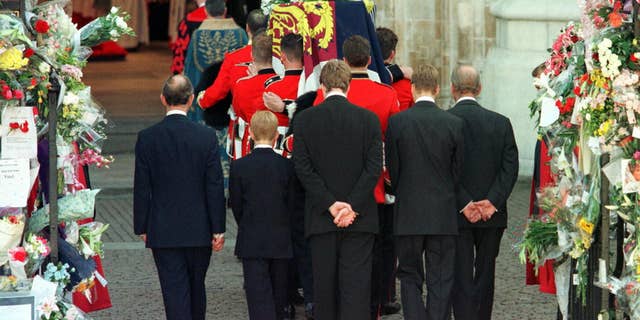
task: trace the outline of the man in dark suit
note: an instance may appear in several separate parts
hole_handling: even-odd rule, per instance
[[[452,73],[452,95],[457,102],[450,112],[464,120],[465,161],[457,195],[457,204],[460,235],[457,239],[455,280],[453,302],[453,308],[456,319],[491,319],[494,292],[495,262],[499,252],[500,241],[507,224],[507,200],[517,179],[518,173],[518,152],[509,118],[483,108],[475,99],[481,92],[481,85],[478,72],[471,66],[461,64]]]
[[[351,77],[350,69],[345,62],[334,60],[327,63],[321,71],[320,81],[326,100],[316,107],[305,110],[296,117],[293,157],[297,174],[306,191],[305,232],[310,241],[313,268],[315,309],[315,320],[346,320],[369,318],[372,258],[374,235],[378,229],[377,205],[372,193],[382,169],[382,140],[379,122],[376,115],[347,101],[346,95]]]
[[[204,280],[210,262],[212,247],[216,252],[223,248],[226,216],[222,174],[215,130],[190,121],[185,115],[193,100],[193,87],[187,78],[181,75],[173,75],[166,81],[160,98],[168,113],[163,121],[139,133],[135,151],[136,157],[134,191],[134,232],[142,237],[147,247],[152,249],[160,280],[167,319],[205,319],[206,301]]]
[[[397,275],[400,280],[403,312],[405,319],[427,319],[442,320],[449,319],[450,298],[454,279],[455,243],[458,230],[456,211],[456,185],[462,169],[463,153],[463,124],[460,119],[438,108],[434,100],[441,90],[438,84],[439,74],[436,68],[430,65],[421,65],[414,71],[412,90],[415,94],[416,103],[412,108],[391,117],[387,132],[386,159],[390,175],[392,192],[396,196],[394,224],[399,265]],[[428,290],[426,306],[422,300],[423,286],[425,279]],[[426,276],[423,258],[426,262]]]
[[[235,254],[242,259],[246,294],[249,310],[250,319],[267,320],[288,318],[288,267],[293,254],[291,234],[291,214],[293,210],[295,195],[294,183],[295,175],[293,164],[287,159],[274,152],[273,147],[278,137],[278,118],[270,111],[258,111],[252,116],[249,132],[255,144],[253,151],[247,156],[233,162],[230,175],[230,192],[231,204],[238,226],[238,234]]]

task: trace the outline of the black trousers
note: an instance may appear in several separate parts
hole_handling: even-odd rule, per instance
[[[290,259],[242,258],[243,267],[244,283],[249,313],[250,320],[280,320],[288,317],[287,311],[288,301],[287,287],[288,279],[288,270]]]
[[[370,311],[372,256],[374,233],[329,232],[324,234],[312,235],[310,239],[312,257],[315,305],[314,310],[316,320],[367,320],[370,316]]]
[[[372,291],[371,306],[372,320],[380,316],[381,306],[396,300],[395,294],[396,288],[395,283],[397,260],[394,247],[393,224],[393,205],[378,204],[379,226],[379,233],[375,236],[372,275]]]
[[[295,208],[292,217],[292,223],[291,223],[294,263],[297,269],[297,274],[303,289],[305,303],[314,303],[313,281],[311,257],[311,251],[308,239],[305,237],[304,224],[305,194],[304,189],[298,179],[295,179],[296,187]]]
[[[193,248],[153,248],[152,251],[158,272],[160,281],[167,320],[196,320],[205,319],[206,311],[206,298],[205,281],[206,273],[210,263],[212,247],[195,247]]]
[[[453,300],[453,309],[456,320],[491,320],[494,293],[495,267],[496,259],[499,253],[500,243],[505,228],[466,228],[461,230],[457,242],[456,265],[456,275]]]
[[[400,281],[402,303],[404,319],[411,320],[448,320],[450,315],[451,295],[454,283],[454,269],[456,246],[456,236],[450,235],[411,235],[409,236],[396,236],[396,243],[399,263],[397,275]],[[427,293],[426,304],[422,301],[423,287],[426,279]],[[424,265],[423,258],[426,264],[426,271]]]

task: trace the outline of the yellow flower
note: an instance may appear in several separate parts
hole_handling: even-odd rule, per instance
[[[601,124],[594,134],[596,136],[602,136],[606,135],[609,130],[610,130],[612,125],[613,125],[613,121],[614,120],[610,119]]]
[[[371,13],[373,10],[375,6],[373,0],[365,0],[363,1],[365,5],[368,12]]]
[[[581,218],[579,222],[579,226],[581,230],[585,231],[588,234],[593,234],[594,224],[590,222],[589,223],[586,219],[582,218]]]
[[[12,47],[0,54],[0,70],[16,70],[24,67],[29,63],[29,59],[23,57],[23,52],[14,47]]]

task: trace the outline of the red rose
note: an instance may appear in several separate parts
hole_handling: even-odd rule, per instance
[[[49,24],[46,21],[42,20],[37,20],[34,26],[35,31],[42,34],[48,32],[50,28]]]
[[[576,96],[580,96],[581,92],[581,88],[578,86],[576,86],[573,91]]]
[[[36,78],[32,78],[31,81],[31,86],[35,86],[39,83],[37,83],[37,79]]]
[[[13,256],[13,258],[15,261],[24,262],[26,261],[27,254],[26,251],[22,250],[18,250],[20,251],[15,252]]]
[[[30,48],[28,48],[23,52],[23,56],[26,58],[30,58],[34,54],[34,50]]]
[[[19,123],[15,122],[12,122],[9,125],[11,130],[12,129],[19,129],[20,127]]]
[[[561,109],[563,105],[561,100],[557,100],[556,103],[556,108],[557,106],[560,110]]]
[[[571,41],[574,43],[578,42],[579,41],[579,37],[575,35],[572,35],[571,37]]]
[[[568,97],[565,102],[565,106],[568,108],[573,108],[576,99],[573,97]]]
[[[7,90],[2,93],[4,99],[7,100],[11,100],[13,97],[12,91],[11,90]]]
[[[636,57],[636,53],[632,53],[630,56],[630,60],[635,63],[638,62],[638,58]]]
[[[18,224],[19,222],[18,218],[15,216],[8,216],[8,219],[10,223],[14,224]]]
[[[29,122],[25,121],[20,125],[20,129],[23,133],[27,133],[29,130],[28,123]]]
[[[24,96],[24,95],[22,91],[20,90],[14,90],[13,93],[14,99],[19,100],[25,97]]]

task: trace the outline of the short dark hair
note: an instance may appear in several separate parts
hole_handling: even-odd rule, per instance
[[[224,15],[226,11],[226,5],[224,0],[206,0],[205,7],[205,9],[209,16],[215,17]]]
[[[371,49],[369,41],[363,37],[358,35],[353,35],[343,42],[342,51],[343,49],[343,55],[349,65],[353,67],[366,67],[369,62]]]
[[[250,32],[253,35],[257,34],[258,32],[267,28],[268,19],[260,9],[254,9],[248,13],[247,18],[247,25]]]
[[[412,83],[415,87],[417,92],[422,90],[429,91],[435,93],[436,88],[439,86],[439,73],[437,69],[433,66],[428,64],[422,64],[417,67],[414,72],[412,78]]]
[[[344,92],[346,92],[349,86],[350,82],[352,78],[350,69],[348,65],[343,61],[334,59],[327,62],[323,67],[320,74],[320,82],[327,90],[336,89],[340,89]]]
[[[169,106],[173,106],[184,105],[188,103],[190,98],[194,93],[194,90],[190,80],[185,76],[180,74],[176,74],[169,77],[165,82],[163,87],[162,94],[166,101]]]
[[[395,51],[397,46],[398,40],[397,36],[392,30],[388,28],[381,27],[376,29],[376,33],[379,44],[380,44],[382,56],[384,60],[389,59],[393,51]]]
[[[252,50],[253,60],[258,63],[269,64],[272,62],[272,37],[265,32],[261,32],[252,37]]]
[[[299,34],[291,33],[284,36],[281,40],[281,51],[284,52],[289,60],[301,61],[303,53],[303,38]]]

